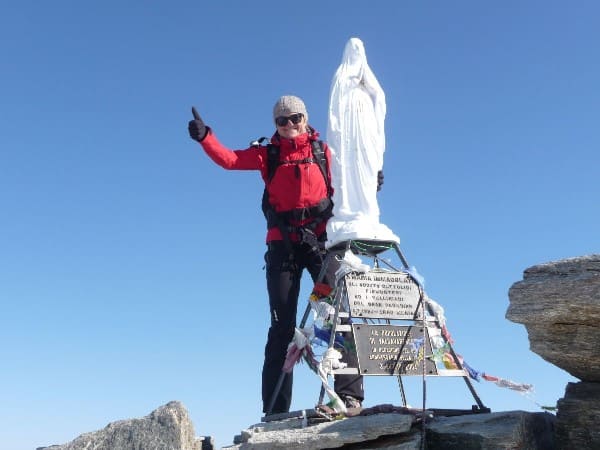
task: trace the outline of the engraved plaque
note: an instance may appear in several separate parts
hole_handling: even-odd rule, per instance
[[[423,334],[423,327],[418,326],[371,325],[363,324],[352,324],[357,350],[359,370],[360,375],[423,375],[423,359],[425,355],[425,375],[437,375],[437,369],[435,363],[430,357],[433,353],[427,330]]]
[[[417,284],[412,280],[408,274],[401,272],[369,272],[362,274],[353,273],[345,275],[345,280],[350,308],[351,316],[362,318],[372,318],[410,320],[419,317],[416,311],[420,297],[420,292]]]

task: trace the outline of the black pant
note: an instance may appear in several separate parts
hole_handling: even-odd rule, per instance
[[[322,256],[305,244],[292,242],[291,249],[294,257],[290,259],[290,252],[282,240],[269,243],[266,255],[265,253],[267,285],[271,315],[271,325],[268,332],[262,376],[262,388],[263,410],[266,413],[278,380],[281,374],[289,343],[292,341],[295,329],[301,276],[304,269],[308,270],[314,282],[316,281],[322,266]],[[335,377],[334,389],[338,395],[350,395],[360,400],[364,398],[362,376],[354,375],[339,375]],[[292,396],[293,372],[286,376],[270,413],[289,412]],[[358,367],[355,352],[344,352],[342,361],[348,362],[351,367]],[[324,281],[332,285],[335,281],[332,277],[338,265],[329,263],[327,270],[329,274]],[[349,332],[346,338],[352,337]]]

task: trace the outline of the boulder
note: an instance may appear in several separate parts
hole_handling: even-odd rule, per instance
[[[369,450],[421,450],[423,431],[427,450],[475,450],[511,448],[517,448],[525,450],[554,450],[554,426],[555,416],[548,413],[532,413],[521,411],[506,412],[479,414],[471,414],[449,417],[438,417],[428,418],[424,432],[422,422],[416,421],[414,416],[409,414],[387,413],[351,417],[316,425],[302,426],[302,419],[257,424],[242,432],[238,444],[226,447],[221,450],[284,450],[309,450],[343,448]]]
[[[357,416],[308,426],[304,426],[302,419],[292,419],[278,422],[260,423],[242,431],[238,444],[222,448],[229,450],[237,449],[244,450],[314,450],[340,447],[344,445],[375,440],[381,436],[392,435],[400,433],[407,433],[411,428],[414,416],[401,414],[377,414],[369,416]]]
[[[554,426],[555,416],[548,413],[530,413],[522,411],[513,411],[484,414],[478,414],[437,418],[428,424],[426,434],[427,450],[457,450],[508,449],[549,450],[554,448]]]
[[[527,330],[531,349],[543,358],[568,372],[583,382],[568,384],[565,395],[557,404],[555,443],[557,449],[600,449],[600,433],[598,426],[600,422],[600,339],[600,255],[594,254],[534,266],[525,270],[523,280],[514,284],[509,291],[510,305],[505,316],[511,321],[524,324]]]
[[[83,434],[67,444],[38,448],[37,450],[174,450],[203,450],[203,439],[196,439],[193,425],[185,408],[180,402],[174,401],[158,408],[143,418],[123,420],[110,423],[104,429]],[[212,448],[205,445],[204,448]]]
[[[509,290],[510,305],[505,317],[514,322],[524,324],[527,329],[531,350],[549,362],[561,368],[583,381],[600,381],[600,306],[600,255],[596,254],[533,266],[525,270],[523,280],[513,284]]]
[[[564,397],[558,401],[558,408],[556,424],[556,436],[557,448],[564,449],[600,449],[600,406],[600,383],[586,382],[568,383]]]

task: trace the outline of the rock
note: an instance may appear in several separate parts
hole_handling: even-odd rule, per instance
[[[193,425],[185,408],[180,402],[173,401],[157,409],[144,418],[124,420],[111,423],[101,430],[84,434],[67,444],[39,448],[36,450],[137,450],[141,449],[148,450],[212,450],[211,440],[201,439],[196,439]]]
[[[524,324],[528,333],[531,350],[549,362],[563,369],[583,381],[600,381],[600,333],[600,255],[596,254],[533,266],[525,270],[523,280],[512,285],[509,291],[510,304],[505,317],[514,322]]]
[[[236,449],[245,450],[313,450],[340,447],[344,445],[374,440],[382,436],[406,433],[410,430],[413,419],[413,415],[395,414],[378,414],[369,416],[357,416],[335,421],[316,424],[302,428],[302,419],[294,419],[272,423],[260,423],[242,432],[240,444],[222,448],[230,450]],[[406,450],[419,447],[405,447]]]
[[[569,383],[566,388],[565,397],[559,400],[556,424],[556,436],[557,448],[566,449],[600,449],[600,406],[600,383],[583,382]]]
[[[505,412],[436,418],[427,426],[426,439],[428,450],[463,450],[500,449],[549,450],[554,448],[554,416],[548,413],[531,413],[520,411]]]
[[[310,450],[342,448],[368,450],[420,450],[423,430],[422,423],[415,423],[415,417],[409,414],[386,413],[366,416],[358,416],[302,428],[301,419],[289,420],[265,424],[258,424],[243,432],[240,437],[244,441],[236,445],[221,450],[273,450],[286,449],[295,450],[306,449]],[[517,448],[525,450],[554,450],[554,426],[555,416],[548,413],[531,413],[522,411],[502,412],[504,413],[472,414],[449,417],[438,417],[428,420],[425,430],[426,449],[431,450],[459,450],[502,449]]]
[[[600,422],[600,325],[600,255],[595,254],[534,266],[524,271],[524,280],[514,284],[509,291],[510,305],[506,315],[507,319],[526,325],[531,349],[543,358],[583,381],[579,383],[569,383],[564,397],[558,401],[555,440],[557,449],[600,449],[600,432],[598,426]]]

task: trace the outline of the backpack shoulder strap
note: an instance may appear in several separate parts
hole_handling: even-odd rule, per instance
[[[324,178],[327,188],[329,197],[332,195],[332,190],[331,181],[328,175],[328,162],[324,150],[324,145],[322,140],[315,140],[311,142],[313,157],[318,165]]]
[[[276,170],[280,164],[280,148],[270,142],[267,146],[267,181],[270,182],[274,175]]]

